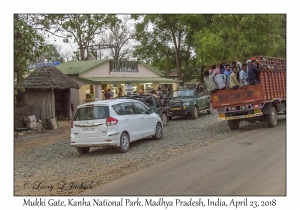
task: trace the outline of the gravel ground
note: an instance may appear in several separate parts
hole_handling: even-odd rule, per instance
[[[209,115],[205,114],[199,114],[198,120],[191,120],[187,117],[178,117],[171,121],[168,126],[164,126],[164,136],[160,141],[148,139],[132,142],[130,150],[126,153],[120,153],[113,147],[105,147],[91,148],[89,153],[85,155],[80,155],[75,148],[69,147],[69,140],[66,139],[52,145],[38,149],[27,151],[19,154],[15,154],[14,167],[15,195],[30,195],[34,196],[55,195],[75,195],[87,189],[93,188],[137,171],[151,166],[168,159],[230,137],[244,132],[262,127],[268,129],[264,122],[258,122],[251,124],[247,122],[240,122],[240,130],[231,131],[227,125],[227,121],[217,121],[217,113]],[[279,120],[285,120],[285,116],[279,116]]]

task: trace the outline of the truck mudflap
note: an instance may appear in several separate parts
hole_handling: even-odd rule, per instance
[[[258,112],[260,113],[249,114],[245,115],[235,116],[225,117],[225,114],[223,113],[219,114],[218,122],[219,121],[228,120],[243,119],[255,117],[262,116],[263,114],[263,112]]]

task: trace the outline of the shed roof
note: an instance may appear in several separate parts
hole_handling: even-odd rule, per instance
[[[22,88],[29,89],[58,89],[75,88],[79,89],[79,85],[72,80],[55,67],[46,66],[38,68],[35,72],[30,73],[30,75],[21,83],[16,85],[15,88],[18,89]]]

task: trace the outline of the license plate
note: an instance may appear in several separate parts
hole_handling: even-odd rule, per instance
[[[261,109],[256,109],[255,108],[254,113],[260,113],[261,111]]]
[[[226,114],[222,113],[220,114],[219,115],[220,119],[221,118],[225,117],[225,115]]]
[[[172,110],[180,110],[180,108],[172,108]]]
[[[94,127],[83,127],[82,130],[82,132],[89,132],[94,131],[97,129]]]

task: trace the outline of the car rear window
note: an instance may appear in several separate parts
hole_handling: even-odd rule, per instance
[[[109,107],[107,106],[92,106],[90,107],[84,107],[77,109],[73,119],[74,121],[89,120],[101,119],[105,119],[109,117]]]

